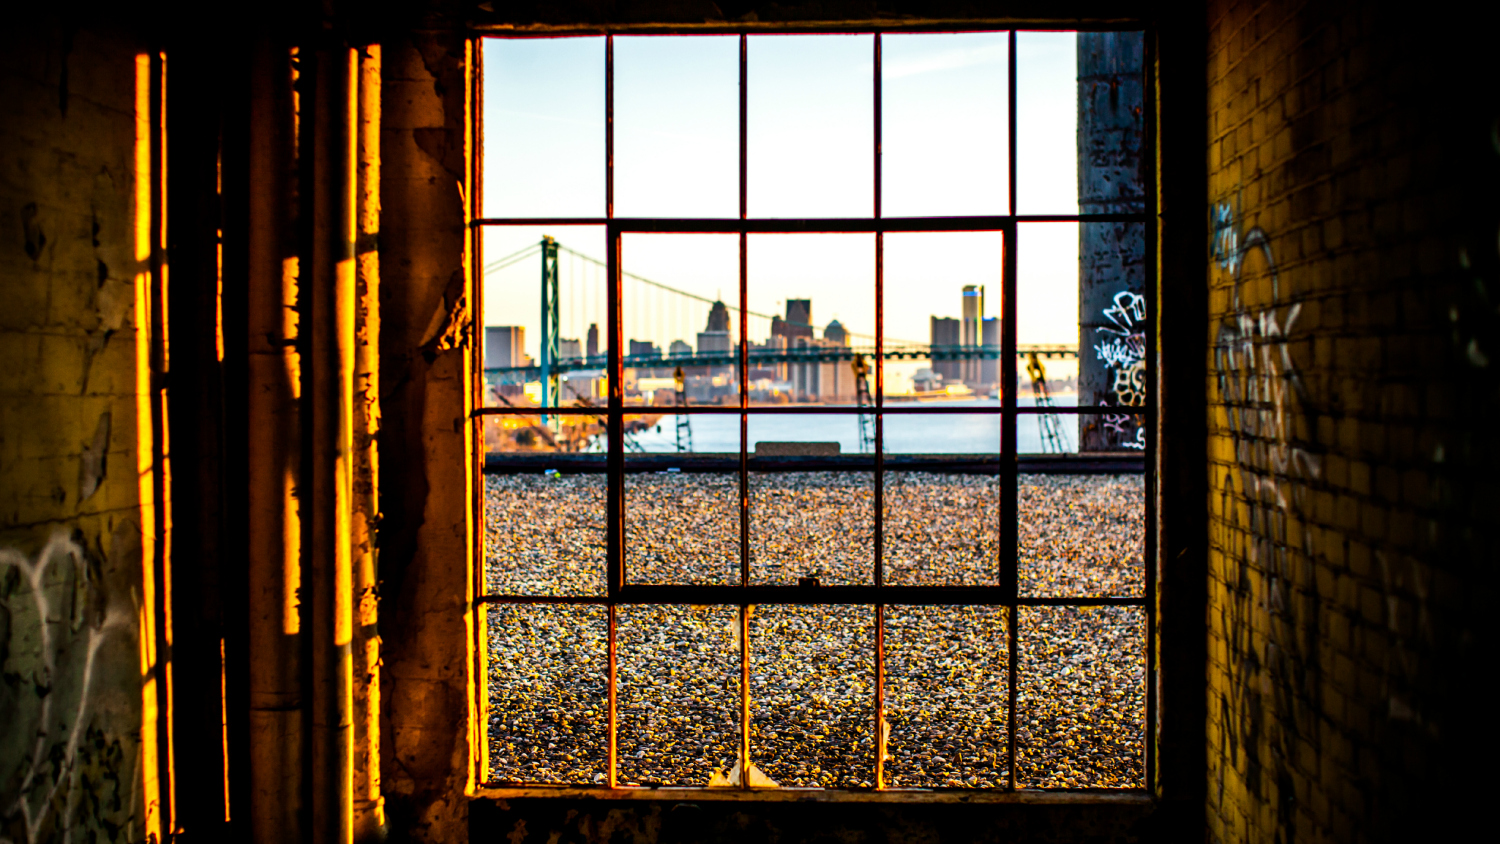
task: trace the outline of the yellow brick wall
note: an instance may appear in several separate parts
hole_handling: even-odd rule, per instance
[[[1452,800],[1466,785],[1452,766],[1465,739],[1481,588],[1485,517],[1475,503],[1492,500],[1484,409],[1494,410],[1494,380],[1488,365],[1466,351],[1474,330],[1459,324],[1475,306],[1467,262],[1495,259],[1494,212],[1486,234],[1470,238],[1472,198],[1493,178],[1500,155],[1486,136],[1495,97],[1473,97],[1465,28],[1436,26],[1378,4],[1277,1],[1211,3],[1208,17],[1209,317],[1209,682],[1207,708],[1208,825],[1214,841],[1379,840],[1432,833],[1463,813],[1430,811],[1433,799]]]
[[[54,27],[11,28],[0,40],[0,278],[0,607],[4,682],[0,693],[0,836],[17,841],[68,840],[135,841],[159,832],[156,713],[164,698],[157,633],[160,586],[147,576],[164,535],[155,523],[161,490],[153,456],[151,294],[158,275],[151,273],[151,60],[129,36]]]

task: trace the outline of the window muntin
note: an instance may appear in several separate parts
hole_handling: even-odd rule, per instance
[[[490,783],[519,785],[810,787],[848,789],[1144,787],[1150,762],[1149,699],[1145,677],[1149,623],[1149,478],[1140,475],[1141,460],[1119,455],[1077,455],[1084,419],[1126,417],[1147,434],[1153,414],[1149,387],[1141,405],[1046,407],[1027,390],[1025,350],[1054,368],[1066,360],[1065,344],[1023,343],[1029,332],[1027,274],[1028,229],[1044,221],[1003,215],[974,217],[966,203],[994,199],[988,186],[953,198],[949,216],[936,218],[882,216],[882,187],[873,162],[892,114],[875,121],[889,78],[881,73],[881,41],[956,38],[950,35],[741,36],[741,114],[748,123],[740,149],[740,216],[700,217],[689,196],[671,216],[631,217],[605,212],[546,222],[553,233],[566,223],[602,222],[605,248],[590,254],[562,243],[561,255],[604,271],[605,315],[597,324],[604,376],[591,382],[588,402],[557,386],[547,407],[485,405],[477,424],[514,416],[558,430],[588,430],[602,414],[606,435],[522,453],[507,447],[487,453],[485,464],[503,479],[550,469],[549,481],[586,502],[580,535],[587,587],[546,586],[545,594],[523,594],[487,587],[480,601],[493,625],[497,607],[574,607],[576,629],[565,634],[590,650],[602,612],[605,661],[569,659],[550,684],[536,684],[528,701],[517,703],[514,681],[494,674],[517,669],[513,653],[502,646],[514,630],[489,634],[510,661],[490,666]],[[849,365],[863,339],[870,360],[867,404],[782,405],[757,391],[753,371],[767,361],[750,326],[772,311],[756,301],[756,243],[794,242],[818,237],[868,241],[874,328],[861,338],[856,323],[845,349],[814,348],[780,364]],[[863,61],[872,130],[842,131],[865,145],[814,176],[841,187],[828,202],[788,199],[758,206],[752,160],[757,88],[751,62],[763,40],[768,54],[799,39],[830,38],[864,42],[871,51]],[[990,244],[989,276],[977,280],[999,304],[992,312],[1001,341],[988,350],[981,324],[956,352],[932,344],[925,362],[977,377],[989,360],[999,383],[1020,383],[1017,390],[999,390],[993,402],[961,410],[900,401],[888,385],[897,379],[899,338],[888,332],[892,284],[921,285],[899,273],[903,238],[919,245],[923,237]],[[634,248],[674,232],[679,237],[721,237],[738,241],[738,290],[713,292],[728,317],[729,353],[711,359],[695,352],[691,366],[728,368],[727,391],[696,396],[658,387],[638,400],[628,393],[632,370],[673,368],[665,348],[659,361],[627,347],[631,309],[649,313],[651,290],[694,294],[704,315],[715,306],[708,295],[630,271]],[[1096,565],[1106,575],[1048,579],[1047,551],[1026,558],[1026,542],[1062,518],[1046,514],[1049,501],[1062,512],[1097,505],[1095,489],[1048,491],[1035,480],[1078,469],[1080,460],[1110,479],[1133,464],[1137,483],[1123,486],[1141,505],[1124,516],[1139,522],[1139,576],[1117,577],[1118,558]],[[1018,209],[1050,208],[1046,223],[1078,229],[1081,220],[1135,222],[1144,235],[1145,208],[1091,218],[1045,202],[1046,178],[1017,179],[1018,160],[1026,161],[1027,141],[1017,144],[1021,107],[1018,40],[1034,47],[1068,33],[964,33],[1002,39],[1007,90],[996,158],[1006,163],[999,185],[1007,208],[1032,189],[1041,198]],[[939,552],[951,565],[937,577],[909,552],[928,540],[902,522],[913,485],[937,488],[945,505],[966,518],[954,531],[973,538],[965,553]],[[564,774],[546,753],[546,764],[516,767],[514,747],[539,738],[519,727],[509,708],[527,713],[550,699],[540,723],[567,724],[565,742],[574,763]],[[760,454],[756,447],[815,418],[841,443],[838,456]],[[1133,725],[1099,745],[1123,757],[1096,765],[1071,730],[1083,723],[1122,723]],[[981,737],[968,756],[922,755],[911,735],[960,735]],[[553,216],[543,202],[535,212],[479,220],[487,254],[492,230],[516,242],[530,219]],[[943,630],[997,639],[997,648],[983,657],[942,650]],[[911,672],[925,661],[947,667],[969,664],[994,683],[957,683]],[[844,513],[810,520],[813,528],[795,543],[773,535],[790,514],[815,513],[842,503]],[[922,425],[961,429],[956,452],[923,453]],[[646,687],[685,710],[706,706],[692,726],[660,720]],[[653,408],[696,425],[684,446],[679,431],[640,426]],[[774,722],[772,703],[816,712],[841,699],[850,705],[809,720]],[[604,478],[604,594],[597,587],[598,483]],[[703,752],[688,764],[670,755],[677,734],[693,734],[688,745]],[[979,712],[923,706],[921,700],[952,700],[955,696],[980,703]],[[605,194],[619,197],[621,168],[604,158]],[[838,181],[861,167],[870,193],[869,209],[857,209],[866,187]],[[1072,673],[1078,660],[1113,667],[1106,677]],[[653,624],[680,630],[670,658]],[[1091,660],[1062,646],[1081,641],[1097,644]],[[725,698],[734,698],[732,736],[721,722]],[[612,78],[609,57],[627,37],[607,38],[605,80]],[[502,541],[488,527],[489,509],[516,510],[487,500],[485,541]],[[899,184],[898,156],[880,168]],[[1143,433],[1139,457],[1151,462],[1151,438]],[[697,692],[699,665],[716,680]],[[799,546],[813,549],[819,568],[809,568]],[[1032,455],[1027,449],[1051,443],[1054,455]],[[814,745],[788,743],[785,734],[798,732]],[[1044,293],[1030,307],[1045,322]],[[506,480],[499,497],[527,487]],[[980,172],[976,183],[996,185],[996,174]],[[546,512],[573,509],[560,501],[548,501]],[[1055,654],[1068,673],[1056,673],[1047,657]],[[1064,429],[1062,437],[1046,438],[1047,425]],[[530,630],[554,630],[541,623],[516,623]],[[673,668],[691,680],[670,684]],[[682,559],[666,567],[659,560],[673,553]],[[850,54],[843,63],[857,70],[862,62]],[[843,747],[831,756],[813,745]],[[827,671],[804,677],[811,664]],[[632,282],[647,292],[631,297]],[[604,712],[603,739],[595,724]],[[494,283],[481,286],[488,301]]]

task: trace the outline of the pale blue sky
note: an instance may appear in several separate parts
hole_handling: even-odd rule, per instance
[[[883,188],[885,216],[1006,214],[1006,33],[892,34],[883,37]],[[872,35],[821,35],[749,37],[749,211],[752,217],[870,216],[872,212]],[[617,36],[615,40],[616,216],[738,217],[738,36]],[[486,40],[484,45],[485,217],[604,216],[604,38],[594,38]],[[1074,33],[1018,34],[1018,212],[1076,214],[1076,51]],[[762,313],[782,312],[786,298],[811,298],[818,327],[835,317],[858,333],[873,334],[873,235],[762,235],[749,238],[749,307]],[[987,315],[999,315],[999,236],[996,232],[886,235],[886,335],[925,343],[930,315],[957,316],[962,285],[987,285]],[[1077,229],[1073,224],[1030,224],[1020,230],[1019,342],[1077,342]],[[736,236],[628,236],[622,249],[626,270],[733,305],[738,285]],[[524,324],[530,353],[537,354],[539,317],[538,258],[493,274],[486,279],[484,324]],[[626,283],[626,337],[665,344],[679,337],[693,343],[707,312]],[[564,258],[562,334],[582,339],[590,321],[603,325],[603,270]],[[601,227],[521,226],[485,229],[485,262],[522,249],[546,233],[579,252],[605,258]],[[751,340],[764,340],[766,321],[751,320]]]

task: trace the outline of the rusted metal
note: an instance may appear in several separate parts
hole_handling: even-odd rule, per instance
[[[619,235],[609,237],[610,256],[615,263],[609,269],[609,310],[610,336],[608,380],[610,392],[609,400],[608,453],[612,467],[623,455],[623,416],[617,415],[623,400],[623,379],[619,365],[623,349],[621,312],[622,302],[622,283]],[[616,604],[611,600],[607,610],[607,763],[606,780],[610,788],[617,787],[618,750],[617,739],[617,627]],[[615,535],[610,541],[609,552],[612,563],[608,577],[611,598],[625,582],[623,538],[623,480],[619,474],[611,472],[607,508]],[[605,135],[606,145],[606,216],[613,218],[614,198],[614,66],[613,35],[606,37]]]
[[[478,718],[475,727],[477,743],[471,755],[474,782],[483,782],[489,779],[490,752],[489,715],[490,698],[486,684],[489,673],[488,633],[489,615],[485,605],[476,600],[473,608],[471,631],[476,670],[472,673],[475,678],[471,692],[475,699]],[[469,56],[472,66],[470,100],[470,165],[468,173],[468,220],[474,221],[483,209],[484,135],[483,109],[478,107],[484,98],[483,39],[471,39]],[[470,505],[474,526],[471,537],[471,568],[469,582],[473,595],[480,596],[486,593],[484,558],[487,514],[484,502],[483,476],[486,460],[481,459],[472,478]],[[484,266],[483,227],[470,224],[469,249],[474,259],[470,266],[468,294],[473,298],[476,323],[482,326],[486,311],[482,270]],[[487,420],[476,412],[471,412],[471,436],[476,453],[486,455],[484,431]],[[474,378],[469,400],[472,411],[483,409],[485,386],[482,375]],[[483,342],[470,343],[470,370],[477,374],[483,373]]]
[[[884,336],[883,233],[875,233],[875,336],[877,363],[874,453],[875,464],[873,498],[873,559],[874,563],[873,582],[878,589],[883,586],[884,516],[884,461],[883,418],[879,412],[883,405]],[[884,604],[878,603],[874,605],[875,621],[874,685],[875,701],[872,726],[874,731],[874,784],[877,789],[885,788],[885,759],[886,753],[885,714],[885,621]],[[873,123],[872,131],[873,157],[873,216],[878,219],[882,216],[882,39],[879,32],[873,36]]]
[[[747,458],[748,418],[744,411],[748,396],[746,380],[748,373],[747,260],[748,236],[742,229],[739,239],[740,306],[741,328],[740,340],[742,348],[739,469],[741,534],[740,541],[741,587],[749,586],[749,495]],[[751,776],[749,665],[750,655],[749,619],[752,605],[742,601],[739,607],[740,679],[739,696],[740,746],[738,756],[739,784],[740,790],[748,790]],[[739,214],[742,221],[747,219],[748,199],[748,43],[746,35],[741,34],[739,40],[739,135],[738,158],[739,182]]]
[[[1018,549],[1018,473],[1042,464],[1016,454],[1018,419],[1041,412],[1076,415],[1119,411],[1117,406],[1021,408],[1016,391],[1018,224],[1033,222],[1151,222],[1155,203],[1140,213],[1072,215],[1017,215],[1017,32],[1008,32],[1007,115],[1008,214],[943,218],[886,218],[882,216],[882,28],[856,27],[857,31],[874,32],[873,217],[830,219],[750,219],[748,213],[748,27],[729,27],[740,36],[739,217],[734,219],[617,218],[613,216],[613,38],[606,46],[606,206],[603,218],[539,219],[476,219],[475,226],[510,224],[601,224],[607,228],[609,291],[608,336],[609,398],[606,410],[609,444],[603,466],[608,475],[607,519],[608,589],[605,596],[484,595],[475,604],[530,603],[605,605],[610,613],[610,791],[587,789],[578,793],[633,795],[636,789],[616,789],[614,612],[619,604],[706,604],[739,607],[740,689],[739,790],[723,789],[717,795],[747,794],[751,761],[750,620],[755,605],[866,605],[875,610],[875,784],[884,790],[884,608],[894,604],[1002,606],[1006,608],[1007,689],[1006,792],[989,796],[1000,802],[1031,799],[1035,792],[1017,789],[1015,741],[1019,679],[1019,608],[1038,606],[1141,606],[1148,616],[1148,677],[1153,672],[1155,575],[1149,564],[1145,595],[1138,597],[1024,597],[1019,594]],[[748,450],[749,414],[848,414],[855,408],[842,406],[751,406],[748,390],[748,235],[763,233],[871,233],[875,234],[876,352],[884,354],[883,236],[885,232],[1002,231],[1001,401],[993,408],[920,407],[885,403],[883,365],[876,369],[876,447],[869,464],[833,466],[838,471],[874,471],[874,585],[809,588],[749,585],[750,471],[783,471],[794,467],[753,461]],[[732,406],[684,408],[625,405],[623,389],[622,234],[635,232],[738,233],[740,254],[739,401]],[[740,584],[736,586],[631,585],[628,581],[623,530],[625,473],[657,466],[625,459],[623,433],[625,416],[655,412],[739,415],[740,443],[736,467],[740,485]],[[883,578],[884,482],[888,463],[884,454],[883,421],[885,415],[989,414],[1001,417],[997,454],[963,469],[1001,475],[998,586],[952,587],[887,586]],[[475,419],[491,415],[539,415],[542,408],[476,408]],[[600,407],[546,408],[548,415],[600,415]],[[1092,467],[1089,471],[1139,471],[1136,461]],[[1150,404],[1132,410],[1154,431],[1156,411]],[[1147,719],[1154,736],[1155,686],[1148,687]],[[1154,479],[1148,477],[1147,521],[1154,518]],[[1155,459],[1155,435],[1148,435],[1145,466]],[[942,790],[897,793],[901,798],[948,793]],[[828,790],[839,799],[868,792]],[[1148,783],[1153,759],[1148,738]],[[1148,533],[1148,559],[1156,546]],[[680,789],[696,797],[702,790]],[[672,790],[650,789],[658,796]],[[973,791],[954,791],[971,798]],[[700,455],[678,455],[688,461]]]
[[[1016,601],[1019,583],[1016,560],[1018,539],[1016,473],[1016,423],[1015,352],[1017,271],[1016,226],[1012,225],[1004,234],[1002,242],[1002,342],[1001,405],[1006,412],[1002,417],[1002,469],[1000,515],[1000,552],[1002,556],[999,581],[1010,602],[1007,612],[1007,790],[1017,790],[1016,748],[1018,687],[1018,609]],[[1009,212],[1017,211],[1017,34],[1013,28],[1008,34],[1007,61],[1007,132]]]

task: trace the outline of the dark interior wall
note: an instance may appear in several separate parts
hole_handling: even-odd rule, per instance
[[[1496,214],[1491,206],[1497,170],[1494,98],[1475,96],[1482,50],[1462,23],[1446,27],[1383,4],[1276,1],[1210,4],[1208,198],[1213,237],[1204,265],[1210,292],[1210,607],[1208,727],[1208,822],[1215,841],[1443,839],[1475,818],[1463,744],[1476,735],[1480,677],[1475,672],[1493,640],[1476,617],[1493,588],[1494,445],[1485,428],[1495,409]]]
[[[314,793],[302,728],[310,724],[298,613],[300,486],[275,486],[270,522],[236,497],[256,488],[242,444],[278,430],[276,485],[305,468],[293,381],[298,364],[298,178],[272,148],[291,144],[291,80],[274,67],[288,48],[380,44],[380,224],[356,249],[379,255],[380,735],[376,744],[388,834],[399,840],[770,840],[1199,840],[1258,840],[1442,838],[1484,803],[1466,763],[1487,735],[1478,716],[1494,634],[1478,622],[1493,591],[1496,446],[1491,435],[1500,347],[1496,112],[1475,24],[1444,30],[1369,3],[1211,2],[1207,12],[1159,17],[1157,32],[1160,301],[1160,738],[1156,804],[919,806],[470,798],[475,722],[469,608],[468,327],[464,201],[466,24],[845,20],[944,17],[1119,15],[1120,4],[851,3],[765,4],[385,4],[326,28],[297,4],[266,11],[259,36],[206,42],[138,20],[132,28],[27,21],[6,30],[0,72],[0,609],[0,836],[43,841],[63,830],[138,841],[159,828],[209,838],[247,834],[255,811],[279,841],[311,836],[310,805],[329,811],[329,794]],[[272,648],[246,644],[247,613],[290,608]],[[165,147],[150,80],[160,50],[169,52]],[[259,696],[245,689],[254,664],[287,681]],[[260,572],[292,596],[250,594],[251,572]],[[243,404],[275,392],[281,401],[256,420]],[[232,824],[222,825],[226,735]],[[177,710],[163,710],[169,664]],[[251,780],[278,788],[247,796]]]

